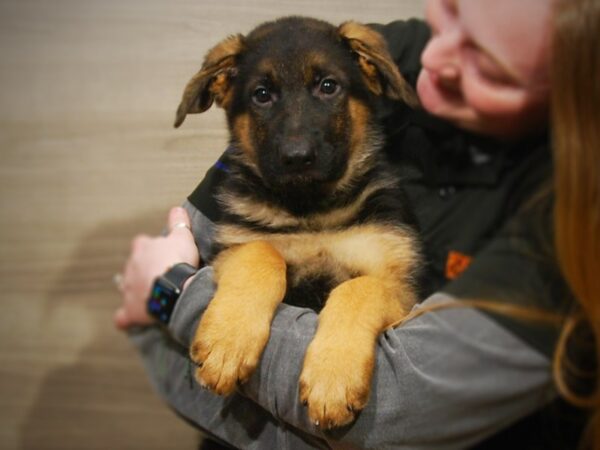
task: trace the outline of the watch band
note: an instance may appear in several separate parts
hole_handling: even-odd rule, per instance
[[[147,310],[149,314],[160,322],[166,325],[168,323],[184,285],[187,279],[194,275],[198,270],[191,265],[186,263],[179,263],[170,268],[166,273],[156,279],[152,288],[150,296],[147,302]]]
[[[198,269],[191,265],[186,263],[178,263],[171,267],[162,277],[166,278],[172,283],[181,291],[186,280],[196,273]]]

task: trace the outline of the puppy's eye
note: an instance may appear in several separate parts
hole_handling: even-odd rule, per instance
[[[261,106],[265,106],[273,101],[273,97],[271,93],[267,88],[263,86],[258,86],[255,90],[252,97],[253,101],[257,104]]]
[[[328,78],[324,78],[321,82],[319,86],[319,90],[320,94],[329,97],[335,95],[339,91],[340,87],[338,83],[334,79]]]

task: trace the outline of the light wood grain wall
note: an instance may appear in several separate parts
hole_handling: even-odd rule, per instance
[[[181,202],[224,148],[227,136],[221,111],[190,117],[179,131],[171,126],[183,86],[199,66],[206,50],[231,32],[246,32],[262,21],[288,14],[312,15],[337,23],[350,18],[373,23],[422,15],[422,0],[259,0],[253,1],[155,0],[0,0],[0,449],[194,449],[199,439],[196,432],[173,415],[152,393],[136,355],[123,335],[112,329],[111,316],[119,301],[110,280],[123,263],[132,234],[159,231],[167,208]]]

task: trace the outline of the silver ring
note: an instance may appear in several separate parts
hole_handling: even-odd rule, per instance
[[[113,275],[113,282],[118,289],[120,290],[122,289],[123,281],[123,276],[121,273],[117,273]]]
[[[179,222],[172,226],[173,230],[177,228],[186,228],[191,231],[191,229],[189,225],[187,223],[183,222]]]

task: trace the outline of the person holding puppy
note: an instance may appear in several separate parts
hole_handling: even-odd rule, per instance
[[[282,304],[272,322],[271,335],[256,373],[231,397],[218,397],[194,384],[186,349],[199,319],[214,293],[211,267],[195,270],[210,242],[212,210],[218,207],[211,198],[211,178],[220,175],[217,166],[184,205],[169,212],[167,236],[136,238],[120,284],[124,300],[114,319],[119,328],[130,329],[155,387],[176,411],[221,442],[237,448],[464,448],[479,445],[483,448],[571,448],[578,442],[600,446],[598,369],[600,322],[600,142],[597,123],[600,101],[600,84],[596,79],[600,63],[596,41],[600,28],[600,4],[595,0],[504,0],[429,0],[426,5],[429,28],[417,20],[373,27],[384,36],[402,74],[415,86],[425,112],[382,104],[382,118],[388,137],[390,158],[406,171],[407,189],[423,235],[427,264],[421,284],[423,302],[415,308],[414,318],[380,336],[371,399],[352,425],[324,433],[310,421],[296,391],[302,358],[317,325],[315,312]],[[155,279],[175,264],[185,262],[193,268],[181,276],[183,289],[167,324],[172,341],[147,313],[147,301]]]

